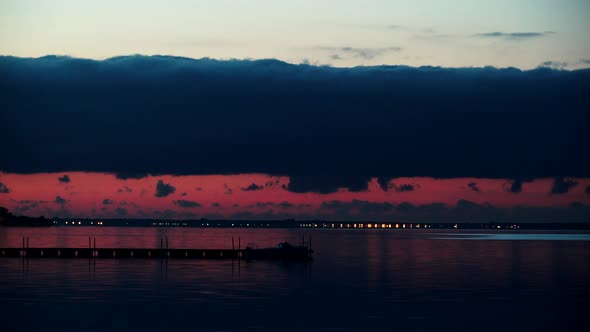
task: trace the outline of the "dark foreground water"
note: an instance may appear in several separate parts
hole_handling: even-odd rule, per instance
[[[409,230],[326,230],[312,230],[313,247],[316,252],[312,263],[215,260],[163,260],[55,259],[0,259],[0,327],[4,331],[460,331],[590,331],[590,235],[585,233],[445,232]],[[271,246],[281,241],[299,242],[309,231],[278,229],[188,229],[56,227],[52,228],[0,228],[0,247],[22,246],[22,236],[30,236],[30,247],[86,247],[90,236],[95,236],[99,247],[159,247],[160,239],[167,236],[171,247],[231,248],[231,237],[240,237],[242,246],[252,241],[261,246]]]

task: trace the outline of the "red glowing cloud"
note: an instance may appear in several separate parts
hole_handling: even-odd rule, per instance
[[[112,174],[76,172],[58,173],[18,174],[0,173],[0,181],[6,190],[0,195],[0,204],[17,214],[37,216],[116,218],[172,218],[179,219],[220,218],[295,218],[299,219],[328,218],[332,215],[336,218],[345,216],[361,219],[377,219],[408,207],[427,206],[456,206],[457,202],[466,201],[478,205],[499,208],[531,207],[542,208],[566,207],[574,203],[590,204],[590,196],[584,191],[590,183],[588,179],[569,179],[574,184],[565,194],[551,194],[555,184],[555,179],[538,179],[523,183],[521,192],[511,192],[512,181],[503,179],[482,179],[468,178],[446,179],[420,178],[397,178],[383,184],[372,178],[366,191],[352,192],[345,188],[330,194],[308,193],[295,193],[288,190],[289,178],[257,174],[181,176],[148,176],[138,179],[120,179]]]

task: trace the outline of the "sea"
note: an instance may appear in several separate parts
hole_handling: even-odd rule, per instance
[[[590,331],[590,233],[561,231],[503,231],[351,229],[288,229],[116,227],[64,227],[41,228],[11,227],[0,228],[0,247],[22,247],[22,238],[29,238],[29,247],[88,247],[89,237],[99,247],[158,248],[167,239],[169,248],[232,248],[232,237],[235,246],[271,247],[285,241],[295,244],[312,241],[313,259],[308,262],[286,261],[253,261],[225,259],[195,260],[171,259],[120,259],[0,258],[0,324],[2,331],[390,331]]]

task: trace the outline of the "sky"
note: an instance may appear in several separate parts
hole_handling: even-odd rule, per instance
[[[575,222],[590,221],[590,161],[583,143],[589,141],[590,45],[587,41],[589,2],[571,1],[357,1],[213,1],[0,1],[0,205],[19,215],[74,218],[227,219],[282,219],[459,221]]]
[[[193,58],[209,57],[219,59],[254,59],[273,58],[292,63],[307,63],[346,67],[362,65],[399,64],[414,66],[427,65],[449,67],[493,66],[531,69],[542,65],[570,69],[588,67],[590,60],[590,45],[588,41],[590,2],[583,0],[458,0],[440,1],[436,0],[394,1],[389,0],[321,1],[306,0],[292,1],[252,0],[245,1],[131,0],[78,1],[74,0],[3,0],[0,4],[0,54],[27,57],[37,57],[52,54],[95,59],[134,54],[183,56]]]
[[[588,214],[590,179],[570,179],[566,182],[545,178],[523,183],[517,189],[513,180],[465,178],[444,179],[422,178],[397,178],[389,181],[383,189],[375,178],[370,180],[367,190],[352,192],[345,188],[332,193],[296,193],[288,190],[289,178],[255,174],[188,176],[149,176],[139,179],[121,179],[112,174],[79,172],[70,173],[0,174],[0,180],[10,192],[4,195],[2,204],[15,214],[67,218],[144,218],[165,220],[176,219],[255,219],[278,220],[285,219],[343,221],[484,222],[555,222],[557,217],[564,222],[583,222]]]

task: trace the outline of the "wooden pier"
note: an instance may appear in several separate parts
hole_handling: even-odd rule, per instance
[[[102,248],[98,249],[78,248],[0,248],[0,257],[18,257],[41,258],[189,258],[193,259],[200,258],[237,258],[246,257],[249,250],[245,249],[240,250],[224,249],[162,249],[130,248]]]
[[[95,239],[93,247],[89,237],[89,246],[85,248],[32,248],[28,246],[29,242],[28,239],[23,238],[23,246],[20,248],[0,248],[0,258],[13,258],[17,257],[28,258],[54,258],[127,259],[139,258],[148,259],[268,259],[303,260],[310,259],[313,252],[310,247],[303,246],[284,246],[280,248],[265,248],[261,249],[234,247],[232,238],[232,249],[191,249],[168,248],[168,242],[166,238],[166,248],[162,239],[161,244],[161,248],[97,248]]]

